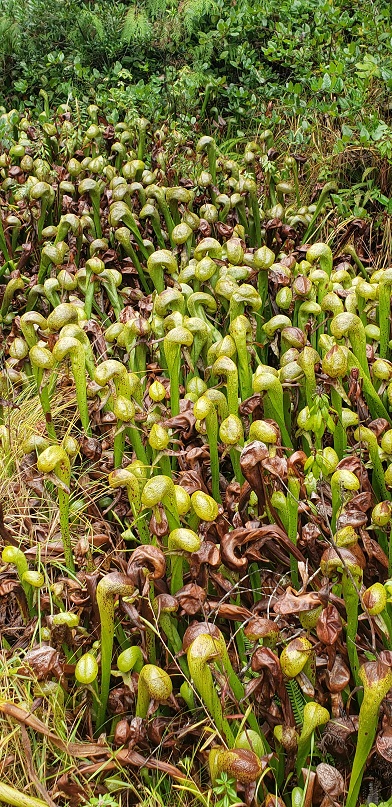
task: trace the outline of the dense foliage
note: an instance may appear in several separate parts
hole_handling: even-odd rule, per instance
[[[43,86],[52,105],[77,97],[83,106],[88,100],[102,105],[115,122],[125,109],[157,121],[170,117],[186,126],[206,117],[229,137],[250,125],[254,132],[259,124],[264,128],[267,115],[274,126],[290,118],[298,121],[289,135],[298,145],[308,140],[315,111],[328,126],[339,125],[343,143],[359,138],[362,143],[389,137],[390,95],[392,80],[391,4],[385,0],[365,0],[355,4],[340,0],[283,0],[278,5],[272,0],[185,0],[179,4],[170,0],[145,0],[132,5],[111,0],[90,1],[70,0],[0,0],[0,54],[3,102],[8,106],[36,106],[38,90]]]
[[[392,409],[391,270],[382,259],[387,222],[364,216],[342,221],[335,212],[335,183],[316,184],[304,205],[302,159],[279,154],[268,129],[228,156],[209,135],[187,140],[165,126],[153,132],[146,118],[110,125],[96,106],[90,106],[85,126],[65,108],[37,120],[12,111],[2,117],[0,263],[1,376],[0,473],[0,725],[3,759],[0,801],[20,807],[157,804],[265,807],[352,807],[390,797],[392,778]]]
[[[392,260],[392,5],[385,0],[137,0],[0,0],[0,395],[0,802],[19,807],[194,807],[363,807],[392,807],[392,361],[391,312]]]

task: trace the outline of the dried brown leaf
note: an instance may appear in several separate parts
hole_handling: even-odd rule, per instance
[[[328,604],[321,613],[317,622],[316,628],[317,636],[322,643],[332,646],[336,643],[342,631],[342,623],[338,612],[334,605]]]

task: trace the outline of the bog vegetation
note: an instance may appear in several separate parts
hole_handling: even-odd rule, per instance
[[[18,807],[125,807],[129,805],[288,807],[392,807],[392,410],[390,130],[389,109],[391,34],[389,4],[297,2],[277,4],[195,0],[137,4],[22,1],[18,6],[1,0],[1,52],[5,67],[4,110],[0,117],[0,318],[1,334],[0,415],[0,744],[0,802]]]

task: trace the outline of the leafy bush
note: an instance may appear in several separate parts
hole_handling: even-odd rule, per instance
[[[137,108],[157,122],[170,116],[187,128],[207,115],[209,123],[232,137],[245,128],[244,120],[257,126],[286,126],[286,120],[312,121],[316,111],[328,130],[340,125],[342,137],[352,143],[357,137],[364,138],[388,123],[390,112],[389,96],[392,85],[391,5],[384,0],[374,3],[367,0],[353,8],[346,0],[330,3],[323,0],[284,0],[278,6],[271,0],[185,0],[180,5],[172,0],[147,0],[133,4],[104,0],[83,3],[73,0],[0,0],[0,60],[4,77],[1,101],[7,105],[34,107],[42,83],[53,105],[77,96],[82,104],[94,101],[112,112],[115,121],[121,110]],[[311,127],[298,129],[293,145],[306,144],[311,135]]]

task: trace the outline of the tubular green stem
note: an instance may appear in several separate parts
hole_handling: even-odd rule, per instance
[[[113,448],[114,466],[116,469],[121,467],[125,448],[125,425],[121,421],[117,421],[117,426],[113,442]]]
[[[211,174],[213,185],[216,185],[216,145],[213,139],[212,141],[207,147],[207,154],[208,158],[209,170]]]
[[[235,739],[227,720],[223,717],[223,713],[221,703],[215,688],[211,671],[208,665],[208,661],[214,659],[219,651],[217,644],[217,640],[208,634],[200,634],[192,643],[188,649],[187,656],[189,671],[194,684],[203,702],[211,716],[219,732],[223,733],[228,743],[229,747],[234,747]]]
[[[244,479],[241,469],[240,462],[240,454],[236,448],[232,448],[229,453],[230,453],[230,457],[235,478],[238,483],[241,484],[243,483]]]
[[[257,193],[257,189],[255,189],[250,191],[250,197],[251,207],[254,225],[255,234],[253,247],[254,246],[257,248],[261,246],[261,230],[260,211]],[[260,294],[260,288],[259,291]]]
[[[277,203],[276,187],[276,183],[274,177],[270,172],[268,179],[268,197],[267,194],[263,205],[266,209],[274,207]]]
[[[289,526],[288,499],[289,495],[286,497],[283,492],[273,492],[270,503],[272,509],[277,514],[280,521],[284,529],[288,534]],[[276,520],[276,517],[273,519]]]
[[[311,347],[305,347],[298,358],[298,363],[303,371],[305,376],[305,387],[306,403],[309,408],[311,408],[316,394],[316,385],[315,364],[319,361],[319,357],[316,351]]]
[[[146,619],[145,626],[145,640],[147,657],[150,663],[155,664],[156,662],[156,636],[155,629],[152,627],[150,622]],[[154,599],[154,581],[150,579],[149,588],[149,597],[148,610],[151,610],[150,606]]]
[[[7,242],[4,231],[2,219],[0,215],[0,250],[4,257],[4,264],[6,267],[10,260],[10,256],[8,248]]]
[[[161,223],[158,211],[156,211],[156,215],[151,216],[151,224],[155,234],[158,246],[162,249],[165,249],[166,245],[162,233]]]
[[[293,325],[294,327],[298,327],[298,314],[303,301],[297,299],[294,303],[293,320]]]
[[[294,545],[297,545],[298,523],[298,512],[300,489],[300,482],[295,476],[289,475],[288,478],[288,492],[287,499],[288,521],[288,536]],[[293,555],[290,556],[291,576],[293,586],[297,591],[299,588],[298,562]]]
[[[66,488],[69,491],[71,472],[69,459],[64,449],[57,445],[47,447],[38,457],[37,462],[38,470],[44,473],[52,473],[53,471]],[[60,486],[58,492],[59,511],[60,527],[64,550],[65,559],[67,568],[73,574],[75,570],[73,557],[69,524],[69,502],[70,494]]]
[[[383,631],[383,639],[384,645],[386,649],[391,650],[392,646],[392,621],[388,613],[387,608],[381,613],[380,617],[385,626],[386,631],[387,635]]]
[[[149,465],[149,463],[144,445],[143,444],[141,436],[141,432],[136,424],[127,425],[126,429],[126,433],[131,443],[132,447],[135,452],[137,459],[141,461],[145,465]]]
[[[187,518],[187,527],[192,530],[196,532],[198,529],[201,520],[194,510],[192,510],[188,513]]]
[[[20,791],[0,781],[0,801],[5,803],[9,807],[47,807],[47,802],[37,798],[27,795],[25,791]]]
[[[180,373],[181,365],[181,346],[191,347],[193,340],[193,335],[189,330],[181,326],[172,329],[166,336],[163,343],[165,356],[168,367],[170,382],[170,404],[172,417],[179,415],[179,387],[181,383]]]
[[[50,397],[49,382],[46,384],[39,384],[39,396],[41,405],[45,418],[46,429],[48,434],[51,439],[57,441],[57,436],[54,424],[52,417]]]
[[[95,369],[95,381],[101,386],[105,386],[108,382],[112,380],[115,386],[117,396],[122,397],[128,401],[131,401],[131,390],[129,378],[127,371],[122,362],[110,359],[105,361]],[[121,466],[125,442],[125,428],[121,420],[117,420],[117,431],[114,440],[114,453],[115,467],[118,468]]]
[[[91,344],[85,330],[77,324],[68,324],[63,327],[60,332],[60,337],[72,337],[78,340],[83,346],[85,354],[85,364],[89,377],[93,380],[95,372],[95,359]]]
[[[86,266],[85,289],[84,304],[87,320],[91,320],[91,315],[94,297],[94,280],[92,280],[93,275],[93,271]]]
[[[174,225],[177,226],[180,222],[180,215],[178,207],[178,204],[177,199],[173,198],[169,200],[169,208],[173,221]]]
[[[377,728],[379,712],[382,701],[392,686],[392,671],[387,666],[383,675],[377,678],[367,674],[378,662],[367,662],[359,671],[360,683],[364,684],[364,693],[359,715],[358,736],[355,755],[352,767],[349,789],[346,802],[346,807],[357,807],[359,794],[367,759],[372,747]]]
[[[219,639],[221,648],[217,663],[218,665],[226,675],[231,689],[236,699],[240,702],[245,696],[245,691],[243,685],[236,674],[231,663],[223,636],[221,635]],[[248,719],[252,729],[256,731],[258,735],[262,737],[258,724],[252,711],[248,718]]]
[[[332,514],[331,527],[333,533],[336,529],[336,523],[340,505],[340,493],[339,486],[334,487],[331,481],[332,505]]]
[[[389,553],[388,576],[391,577],[392,573],[392,526],[389,535]]]
[[[221,499],[219,485],[220,476],[218,444],[218,419],[214,404],[206,417],[205,421],[210,457],[211,475],[212,495],[216,502],[221,503]]]
[[[284,414],[283,393],[283,388],[278,378],[270,373],[266,372],[254,377],[253,386],[254,393],[259,393],[264,392],[264,414],[266,418],[271,418],[275,420],[280,428],[283,445],[289,448],[293,448],[290,436],[286,427]]]
[[[223,375],[226,379],[227,397],[229,414],[238,416],[238,372],[235,363],[228,356],[220,356],[214,363],[212,367],[212,374],[215,376]]]
[[[377,497],[382,501],[389,500],[391,499],[391,495],[385,484],[384,472],[381,460],[379,454],[377,439],[375,435],[371,430],[361,426],[354,431],[354,438],[359,441],[367,444],[372,465],[373,473],[372,480],[374,489]]]
[[[53,262],[47,257],[42,249],[40,264],[37,279],[37,285],[43,284],[44,281],[48,273],[49,268]]]
[[[134,525],[132,523],[131,527],[135,525],[137,528],[140,540],[142,545],[149,545],[152,543],[151,536],[148,525],[146,521],[144,516],[137,516],[135,513],[134,518],[135,518]]]
[[[356,266],[359,270],[362,275],[365,279],[369,279],[369,273],[360,259],[355,249],[352,245],[345,245],[344,252],[349,255],[353,260]]]
[[[105,721],[107,704],[110,684],[110,676],[114,635],[114,616],[116,599],[120,596],[132,596],[135,590],[133,585],[129,579],[125,575],[115,572],[108,574],[99,581],[96,592],[96,597],[100,616],[101,628],[101,678],[100,701],[97,717],[96,729],[97,735],[101,731]]]
[[[295,191],[297,205],[298,205],[299,208],[301,205],[301,199],[299,182],[298,173],[298,165],[296,161],[295,160],[292,167],[293,169],[293,175]]]
[[[130,230],[126,227],[120,227],[115,232],[115,237],[119,242],[123,248],[127,256],[130,257],[134,265],[137,270],[140,282],[143,289],[146,294],[150,294],[150,289],[146,278],[146,274],[142,267],[136,252],[132,244],[130,236]]]
[[[359,362],[349,350],[347,358],[348,358],[348,370],[357,369],[361,378],[364,396],[372,416],[375,419],[379,417],[385,418],[392,427],[392,421],[390,416],[383,404],[367,374],[365,374]]]
[[[226,676],[230,687],[236,700],[240,703],[245,698],[245,691],[243,685],[236,674],[232,666],[227,650],[225,641],[221,633],[217,639],[213,638],[208,634],[201,634],[202,637],[208,636],[215,646],[216,664]],[[204,699],[202,691],[198,687],[194,674],[194,670],[191,667],[191,659],[194,654],[195,647],[199,647],[195,644],[200,639],[197,637],[188,650],[187,654],[188,658],[189,669],[197,689]],[[268,751],[268,747],[265,739],[261,732],[256,718],[252,711],[248,715],[248,721],[251,728],[260,736]],[[203,640],[200,640],[200,647],[203,647]],[[231,744],[226,732],[228,743]],[[211,676],[207,663],[206,667]],[[229,735],[233,736],[231,730]]]
[[[44,377],[45,369],[52,369],[54,362],[52,354],[45,348],[41,348],[37,345],[33,345],[29,352],[32,369],[41,405],[45,418],[47,432],[52,439],[56,440],[56,434],[52,418],[50,400],[50,380],[44,383]]]
[[[139,479],[127,468],[119,468],[109,474],[109,486],[114,489],[125,486],[127,490],[128,499],[135,522],[137,525],[140,538],[142,544],[151,544],[151,538],[148,527],[143,517],[140,517],[141,509],[141,497]]]
[[[149,254],[143,242],[143,239],[139,230],[132,212],[126,204],[122,202],[113,202],[110,208],[109,215],[109,222],[113,228],[117,228],[121,221],[131,231],[136,241],[142,255],[147,261]]]
[[[331,323],[331,333],[336,339],[340,339],[344,337],[348,337],[351,343],[353,353],[361,367],[363,373],[370,381],[370,374],[366,352],[366,336],[363,324],[358,316],[348,312],[344,312],[335,316]]]
[[[60,362],[67,356],[69,356],[73,377],[74,377],[77,403],[78,408],[83,428],[88,435],[91,435],[86,388],[85,357],[85,351],[81,343],[76,338],[64,336],[58,340],[53,349],[53,355],[56,361]]]
[[[42,231],[45,225],[46,214],[49,207],[49,198],[44,196],[41,199],[41,208],[39,218],[37,224],[37,229],[38,241],[41,242],[42,238]]]
[[[378,322],[380,330],[379,354],[381,358],[389,358],[390,351],[389,347],[390,333],[391,309],[391,297],[392,275],[391,269],[384,271],[384,275],[379,284]]]
[[[324,186],[317,203],[316,209],[313,214],[312,218],[309,224],[306,232],[303,237],[303,243],[307,243],[313,232],[314,226],[316,223],[321,211],[324,206],[327,196],[334,192],[338,192],[338,186],[333,182],[328,182]]]
[[[246,652],[245,641],[241,622],[234,622],[235,632],[235,641],[237,649],[238,657],[241,667],[245,667],[247,663],[247,657]],[[233,603],[236,605],[241,606],[241,596],[239,592],[235,597],[231,598]]]
[[[171,214],[170,209],[164,195],[164,191],[160,188],[154,193],[154,198],[156,199],[158,206],[160,212],[163,216],[170,240],[173,247],[176,245],[172,243],[172,233],[175,225]]]
[[[213,88],[212,84],[208,83],[206,86],[203,101],[200,112],[200,120],[204,120],[205,115],[206,111],[209,101],[211,92]]]
[[[136,343],[134,350],[134,371],[139,374],[140,377],[144,377],[146,374],[147,354],[148,350],[147,344],[143,343]]]
[[[238,361],[238,373],[242,402],[252,396],[252,373],[250,357],[247,347],[247,334],[251,332],[249,320],[243,315],[239,315],[236,319],[233,320],[230,326],[230,332],[236,345]]]
[[[250,563],[248,569],[248,573],[251,586],[253,594],[253,600],[255,604],[262,600],[262,589],[261,574],[257,563]]]
[[[338,391],[332,385],[331,390],[331,403],[333,408],[337,414],[337,420],[333,437],[334,437],[334,448],[340,460],[342,459],[347,448],[347,434],[342,423],[342,399]]]
[[[93,210],[93,216],[96,238],[102,238],[101,215],[100,205],[100,201],[101,195],[97,192],[90,192],[91,201]]]
[[[268,293],[268,269],[259,269],[258,274],[258,292],[260,297],[262,301],[262,312],[266,304]],[[260,338],[258,341],[261,341],[261,333]]]
[[[240,201],[236,204],[235,209],[237,210],[238,218],[240,224],[244,229],[246,233],[249,231],[249,223],[247,218],[246,211],[245,201],[243,197],[241,197]]]
[[[137,155],[138,160],[144,161],[145,150],[146,136],[147,123],[146,119],[142,118],[139,127],[139,137]]]
[[[115,284],[110,276],[106,278],[102,277],[102,284],[105,289],[110,302],[116,317],[116,320],[119,321],[121,312],[123,308],[123,304],[120,296],[119,295]]]
[[[178,346],[175,354],[171,359],[171,363],[169,363],[164,343],[165,356],[169,365],[168,369],[170,380],[170,409],[172,417],[179,415],[179,389],[181,382],[181,347]]]
[[[361,682],[358,675],[359,671],[359,663],[356,645],[356,638],[358,627],[358,610],[359,598],[356,584],[354,579],[344,570],[342,574],[342,594],[345,602],[347,618],[346,625],[346,636],[347,650],[351,671],[354,679],[355,685],[361,687]],[[362,689],[358,693],[359,703],[362,699]]]
[[[357,294],[356,296],[357,300],[357,308],[359,317],[364,327],[368,324],[367,315],[364,309],[365,309],[366,300],[361,295]]]
[[[170,458],[169,456],[164,454],[165,453],[161,453],[161,455],[159,459],[159,464],[161,471],[162,474],[171,477],[172,475],[172,470]]]
[[[158,618],[159,625],[167,637],[169,648],[181,668],[185,678],[189,679],[190,675],[187,660],[185,655],[182,655],[182,641],[174,621],[169,613],[161,612]]]

